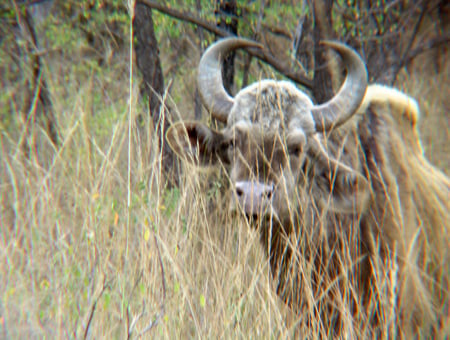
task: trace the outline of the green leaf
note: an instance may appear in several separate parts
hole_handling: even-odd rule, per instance
[[[203,309],[204,308],[206,304],[206,300],[204,295],[202,294],[201,293],[199,300],[200,305]]]

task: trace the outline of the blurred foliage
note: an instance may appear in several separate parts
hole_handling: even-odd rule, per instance
[[[36,52],[43,56],[44,61],[57,56],[62,60],[74,62],[64,64],[57,72],[64,82],[75,81],[82,84],[94,74],[99,76],[105,72],[105,63],[110,68],[121,68],[110,61],[116,52],[125,50],[128,46],[130,18],[126,0],[97,0],[37,1],[17,1],[19,11],[23,14],[27,8],[35,18],[39,45]],[[425,2],[379,0],[368,2],[353,0],[335,0],[332,5],[331,18],[333,38],[347,42],[359,50],[369,63],[380,60],[379,54],[366,52],[376,44],[382,45],[386,38],[396,43],[381,50],[402,52],[401,45],[407,41],[420,13],[420,6]],[[302,0],[282,1],[260,1],[237,1],[238,34],[263,41],[269,46],[280,60],[299,59],[299,53],[312,54],[312,45],[298,45],[301,51],[295,50],[296,39],[305,41],[315,28],[309,1]],[[18,14],[12,2],[0,3],[0,61],[1,85],[4,90],[0,95],[0,129],[11,125],[11,113],[20,111],[21,93],[26,87],[26,79],[30,77],[27,64],[29,60],[17,21]],[[216,37],[212,34],[196,34],[196,26],[154,10],[153,15],[156,36],[161,46],[172,48],[169,63],[173,62],[173,67],[165,65],[169,77],[186,78],[192,69],[178,65],[186,65],[190,58],[189,49],[182,48],[180,41],[187,37],[191,46],[208,46]],[[210,23],[218,22],[218,0],[167,0],[163,2],[166,7],[188,12]],[[95,94],[93,98],[95,111],[102,110],[104,99],[101,94]],[[241,87],[244,70],[237,68],[235,82],[237,87]],[[184,94],[173,92],[172,96],[177,104],[184,98]],[[300,60],[307,74],[312,75],[312,69],[306,61]],[[76,70],[77,79],[70,79],[68,68]],[[38,7],[47,6],[46,14],[39,13]],[[379,65],[389,66],[382,60]],[[292,63],[291,67],[297,67],[299,63]],[[253,80],[254,75],[250,73],[248,77]]]
[[[334,25],[333,29],[344,37],[358,37],[364,39],[375,36],[382,36],[383,34],[390,33],[397,31],[402,21],[402,17],[408,5],[408,1],[394,3],[388,0],[380,0],[374,1],[369,4],[363,3],[357,0],[337,0],[332,12],[332,21]]]
[[[49,1],[32,2],[34,1],[23,1],[18,3],[18,8],[23,14],[26,9],[31,12],[38,10],[38,6],[47,6],[48,13],[37,15],[42,22],[40,26],[42,31],[44,31],[51,49],[62,49],[68,51],[78,46],[80,37],[84,37],[91,43],[100,36],[108,36],[118,43],[127,35],[129,19],[128,11],[123,0],[98,0],[80,1],[76,0],[60,1]],[[0,9],[0,21],[9,24],[10,26],[17,27],[17,14],[15,8],[11,6],[6,8],[4,4]],[[2,37],[1,44],[3,44],[4,37]]]
[[[153,11],[153,17],[155,28],[155,34],[159,42],[163,37],[167,36],[171,39],[176,39],[183,35],[186,31],[186,24],[180,21],[158,11]],[[214,12],[216,1],[212,0],[204,1],[200,1],[201,3],[200,8],[197,8],[197,4],[198,0],[189,0],[185,1],[175,0],[165,1],[165,6],[180,10],[188,10],[195,13],[203,19],[213,22],[215,21]],[[191,28],[195,28],[193,24]]]
[[[80,43],[86,43],[95,49],[100,50],[106,47],[104,43],[106,39],[118,48],[122,46],[124,40],[127,36],[129,21],[129,14],[122,0],[98,0],[82,1],[71,0],[63,2],[56,2],[51,13],[46,20],[43,28],[46,34],[47,40],[52,42],[51,48],[69,51],[75,48],[78,48]]]
[[[290,2],[285,2],[269,1],[265,5],[266,1],[238,1],[237,15],[239,22],[239,36],[255,37],[263,19],[265,26],[278,26],[282,25],[285,30],[295,31],[299,18],[310,11],[308,5],[303,5],[301,0]],[[169,0],[164,2],[167,7],[183,11],[188,11],[209,22],[213,23],[217,21],[219,1],[215,0],[202,1],[194,0],[183,1],[177,0]],[[186,32],[186,23],[154,10],[155,33],[160,38],[167,35],[172,38],[177,38]],[[214,37],[206,37],[205,45],[209,44]],[[201,6],[196,6],[199,1]],[[226,20],[231,21],[229,16]]]
[[[70,0],[66,1],[17,1],[17,8],[11,3],[0,5],[0,60],[1,86],[4,90],[0,96],[0,129],[9,129],[14,126],[17,115],[23,108],[24,93],[26,89],[35,91],[29,87],[32,71],[31,54],[38,53],[45,68],[44,77],[53,78],[52,85],[73,83],[81,85],[96,75],[105,75],[104,64],[110,61],[115,52],[122,50],[128,38],[129,24],[129,14],[125,2],[121,0],[91,0],[87,1]],[[23,34],[19,18],[28,15],[32,18],[33,28],[36,32],[38,45],[34,47],[31,51],[27,50],[28,38]],[[93,111],[100,112],[105,110],[104,100],[101,87],[91,95]],[[118,110],[110,110],[114,113],[102,116],[109,121],[117,119]],[[53,95],[64,94],[61,99],[65,98],[66,89],[52,88]],[[101,131],[112,124],[106,125],[100,121],[96,123]],[[109,68],[120,70],[122,65],[111,64]],[[115,104],[121,105],[121,97]],[[106,136],[110,131],[104,131]],[[75,73],[77,78],[72,78]],[[57,76],[61,81],[56,81]],[[63,63],[54,62],[59,60]]]

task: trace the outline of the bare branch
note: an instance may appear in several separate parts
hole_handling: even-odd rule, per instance
[[[32,71],[31,88],[34,90],[28,92],[25,97],[23,111],[22,113],[24,121],[29,121],[29,118],[35,116],[36,107],[31,100],[31,93],[37,94],[37,99],[41,102],[44,116],[46,121],[46,131],[50,139],[54,146],[58,146],[58,133],[55,121],[49,90],[43,75],[42,66],[38,44],[37,36],[35,30],[33,21],[30,13],[27,8],[25,10],[23,14],[15,0],[12,0],[12,4],[14,8],[16,16],[16,20],[22,36],[26,42],[25,45],[25,51],[30,57],[30,64],[29,66]],[[26,83],[30,83],[28,79]],[[28,127],[26,130],[28,135]]]
[[[260,35],[262,24],[263,17],[264,15],[264,11],[266,3],[264,0],[261,4],[260,10],[258,16],[256,28],[255,36],[257,39]]]
[[[130,325],[129,321],[129,317],[130,313],[129,304],[127,307],[127,324],[129,324],[128,331],[128,335],[127,339],[130,339],[135,327],[137,323],[145,314],[145,300],[143,300],[142,305],[142,309],[140,313],[136,316],[133,319]]]
[[[292,51],[293,59],[296,59],[297,57],[297,51],[300,44],[302,40],[303,36],[302,37],[303,31],[303,25],[305,20],[305,16],[303,16],[300,18],[295,31],[295,37],[293,40],[292,47]]]
[[[281,27],[276,26],[272,26],[265,23],[262,23],[262,25],[263,29],[271,33],[272,34],[291,40],[293,38],[291,32]]]
[[[450,34],[448,34],[444,36],[440,36],[433,39],[431,39],[421,44],[417,47],[411,51],[404,61],[403,65],[401,67],[407,64],[413,60],[414,58],[423,53],[430,50],[431,49],[450,43]]]
[[[158,254],[158,259],[160,267],[162,279],[163,297],[163,299],[160,306],[160,310],[159,312],[153,321],[150,321],[149,325],[142,330],[139,334],[138,337],[140,337],[157,325],[164,314],[165,313],[166,291],[166,281],[164,267],[163,265],[161,253],[157,239],[155,233],[154,235],[154,239]]]
[[[138,277],[135,282],[128,299],[128,304],[126,309],[127,313],[126,315],[127,319],[127,324],[128,334],[127,339],[129,339],[134,329],[134,327],[139,318],[143,315],[144,311],[145,303],[145,301],[143,301],[143,308],[141,314],[137,317],[134,318],[130,326],[130,305],[131,297],[134,293],[137,287],[139,282],[141,279],[143,274],[142,271],[141,271]]]
[[[392,85],[394,84],[397,78],[399,72],[401,68],[405,65],[405,61],[408,57],[408,55],[414,42],[422,22],[428,8],[428,2],[426,1],[423,5],[420,15],[415,26],[409,42],[401,59],[397,65],[394,71],[394,73],[391,86]]]
[[[214,24],[199,18],[193,14],[187,11],[181,11],[170,8],[152,0],[138,0],[139,3],[143,4],[175,18],[197,25],[221,37],[227,37],[232,35],[228,32],[219,28]],[[277,71],[291,80],[310,89],[313,81],[300,72],[292,70],[287,68],[268,52],[267,49],[257,49],[249,48],[245,49],[248,53],[271,66]]]
[[[196,87],[194,97],[194,115],[196,120],[201,118],[202,110],[202,105],[198,87]],[[205,48],[204,43],[204,34],[203,29],[201,26],[197,26],[196,30],[199,40],[199,48],[202,55],[203,53]],[[196,0],[196,9],[199,14],[201,11],[201,0]]]
[[[141,331],[137,334],[137,338],[139,338],[152,329],[159,323],[165,313],[166,293],[166,283],[165,272],[161,253],[157,239],[156,235],[154,233],[154,240],[158,255],[158,259],[160,267],[162,280],[163,297],[161,302],[159,311],[156,315],[154,319],[150,321],[148,325]],[[129,304],[127,307],[127,320],[128,330],[127,339],[130,339],[136,327],[137,322],[146,314],[145,307],[145,301],[144,299],[142,306],[141,312],[133,318],[130,324],[130,317]],[[142,275],[142,272],[141,274],[136,282],[132,291],[134,291]]]
[[[87,339],[88,337],[89,331],[93,318],[94,314],[96,310],[97,304],[99,300],[102,296],[109,284],[106,283],[106,278],[105,276],[102,288],[91,307],[89,315],[87,324],[85,330],[84,334],[83,339]]]

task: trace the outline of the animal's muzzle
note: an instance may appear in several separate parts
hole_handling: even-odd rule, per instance
[[[248,216],[260,216],[265,213],[265,211],[269,205],[274,191],[274,187],[273,184],[265,184],[260,182],[252,181],[240,181],[235,183],[235,190],[237,201],[244,213]]]

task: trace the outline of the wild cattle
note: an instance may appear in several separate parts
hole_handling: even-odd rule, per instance
[[[338,53],[347,72],[346,79],[335,97],[326,103],[317,105],[303,92],[288,81],[263,80],[244,88],[233,98],[222,88],[221,61],[229,51],[241,47],[260,47],[255,43],[241,38],[229,38],[214,43],[204,54],[199,64],[198,85],[204,104],[214,117],[227,124],[221,132],[197,122],[175,124],[167,133],[167,141],[178,155],[203,164],[223,164],[228,170],[233,194],[232,208],[242,212],[260,233],[279,295],[295,312],[300,321],[309,323],[311,334],[365,338],[372,336],[410,338],[415,335],[426,336],[442,334],[442,327],[448,327],[449,225],[450,219],[448,203],[450,188],[450,180],[425,159],[417,129],[419,110],[415,100],[394,89],[378,85],[368,86],[365,64],[354,50],[338,42],[323,42]]]

